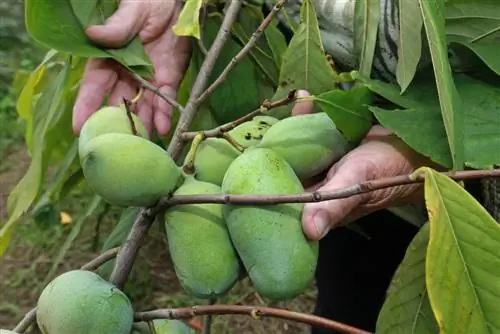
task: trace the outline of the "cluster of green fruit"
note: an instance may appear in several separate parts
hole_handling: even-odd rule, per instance
[[[350,146],[327,114],[319,113],[289,117],[281,120],[268,116],[258,116],[235,127],[223,138],[205,138],[196,149],[194,157],[194,172],[189,174],[176,164],[162,148],[149,140],[146,130],[137,117],[118,107],[105,107],[92,115],[81,130],[79,152],[84,175],[90,187],[111,204],[125,206],[150,206],[166,195],[236,194],[249,195],[282,195],[303,193],[302,181],[322,172],[347,152]],[[301,216],[303,207],[301,203],[246,205],[204,203],[172,206],[165,211],[165,230],[170,253],[176,274],[183,288],[192,296],[203,299],[213,299],[227,293],[243,274],[247,274],[257,292],[273,301],[293,298],[305,290],[313,278],[317,260],[317,243],[306,238],[301,227]]]
[[[134,312],[130,301],[124,293],[112,284],[91,271],[81,270],[73,270],[58,276],[45,287],[38,300],[36,318],[39,329],[44,334],[82,334],[95,333],[118,334],[191,334],[196,333],[183,322],[178,320],[157,319],[150,322],[134,322]]]

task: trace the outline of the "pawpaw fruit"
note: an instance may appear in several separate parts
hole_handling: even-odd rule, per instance
[[[302,229],[301,219],[304,203],[287,203],[268,205],[244,205],[228,204],[224,205],[223,214],[234,245],[255,289],[263,296],[276,301],[294,298],[306,289],[314,277],[318,253],[318,243],[307,239]],[[232,194],[264,195],[297,194],[304,192],[302,184],[289,164],[275,152],[269,149],[261,148],[255,148],[246,151],[233,161],[226,172],[221,188],[223,193]]]
[[[133,321],[133,309],[127,296],[112,284],[103,279],[98,275],[90,271],[82,270],[74,270],[65,273],[55,278],[44,288],[37,302],[37,324],[43,334],[83,334],[92,333],[127,334],[131,332]]]
[[[79,151],[82,152],[84,147],[91,139],[103,134],[110,133],[115,133],[134,134],[132,130],[132,125],[126,111],[125,107],[111,106],[106,106],[101,108],[91,115],[84,124],[81,129],[79,137]],[[138,116],[132,113],[131,114],[137,135],[150,140],[149,135],[144,125]]]
[[[192,329],[182,321],[174,319],[155,319],[149,322],[150,325],[151,323],[152,329],[147,322],[139,322],[133,324],[133,329],[131,334],[193,334],[196,332]]]
[[[241,152],[238,150],[224,138],[206,138],[198,146],[194,162],[195,176],[198,180],[215,184],[220,186],[225,173],[227,169],[232,162]]]
[[[19,333],[12,331],[4,329],[0,329],[0,334],[19,334]]]
[[[81,163],[84,176],[90,187],[97,194],[110,204],[120,206],[150,206],[156,203],[161,197],[166,196],[173,192],[184,181],[184,175],[181,169],[161,147],[146,139],[138,136],[120,133],[107,133],[93,138],[86,144],[82,153]]]
[[[254,147],[270,149],[277,153],[289,163],[298,177],[302,180],[312,177],[324,171],[349,151],[349,143],[338,130],[334,123],[326,113],[322,112],[317,113],[298,115],[285,118],[276,123],[264,134],[262,140]]]
[[[170,254],[176,274],[181,284],[186,291],[193,296],[200,299],[209,299],[221,296],[231,289],[238,279],[240,272],[240,262],[229,235],[222,213],[223,204],[206,203],[202,204],[192,204],[172,206],[165,211],[165,230]],[[182,185],[175,191],[173,195],[216,194],[221,194],[220,186],[197,180],[189,174]]]
[[[273,122],[277,122],[277,120],[270,116],[256,116],[257,120],[255,117],[253,119],[240,124],[228,132],[228,133],[238,144],[244,148],[246,148],[257,145],[263,137],[266,132],[271,128]]]

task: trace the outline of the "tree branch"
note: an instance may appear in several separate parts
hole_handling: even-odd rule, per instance
[[[189,126],[192,122],[200,104],[197,101],[198,97],[202,92],[211,73],[215,65],[217,59],[224,45],[229,37],[232,28],[242,4],[241,0],[231,0],[230,4],[217,35],[208,52],[201,67],[194,84],[186,107],[184,112],[180,117],[178,124],[175,130],[170,144],[168,148],[168,152],[175,161],[183,147],[184,142],[181,138],[181,134],[186,131]]]
[[[143,312],[136,312],[134,316],[135,321],[149,321],[155,319],[187,319],[201,315],[226,315],[233,314],[248,315],[259,321],[263,317],[274,317],[322,327],[350,334],[371,334],[371,333],[345,324],[324,318],[318,316],[275,308],[254,306],[230,305],[201,305],[191,307],[171,309],[161,309]]]
[[[287,97],[272,102],[265,100],[260,107],[236,120],[222,125],[210,130],[199,131],[195,132],[185,132],[181,134],[181,138],[186,141],[194,139],[196,135],[202,133],[204,138],[215,137],[222,137],[224,133],[225,133],[233,129],[237,126],[243,123],[252,119],[252,118],[261,114],[265,114],[266,111],[294,102],[297,98],[296,94],[296,90],[292,90]]]
[[[178,102],[174,99],[163,92],[157,87],[146,80],[139,75],[135,73],[131,73],[136,80],[140,83],[142,87],[151,91],[160,97],[168,103],[179,110],[181,114],[184,112],[184,107]]]
[[[345,198],[386,188],[404,185],[424,182],[426,175],[418,174],[419,175],[409,174],[368,181],[358,184],[336,190],[328,191],[305,192],[300,194],[286,195],[232,195],[228,194],[184,195],[178,195],[161,201],[160,205],[165,208],[176,205],[187,204],[214,203],[225,204],[254,205],[268,205],[286,203],[303,203],[320,202],[337,199]],[[466,180],[490,177],[500,177],[500,168],[493,170],[481,170],[450,172],[443,172],[443,174],[455,180]]]
[[[104,252],[94,259],[82,266],[80,269],[85,270],[95,270],[108,261],[114,258],[118,254],[119,247],[115,247]],[[24,333],[29,327],[32,324],[36,321],[36,307],[31,309],[16,326],[12,331],[19,333]]]
[[[265,30],[282,7],[288,0],[279,0],[274,6],[270,12],[252,35],[248,42],[240,51],[231,61],[222,72],[219,76],[196,100],[196,104],[200,105],[226,78],[229,73],[244,56],[254,47],[264,30]]]

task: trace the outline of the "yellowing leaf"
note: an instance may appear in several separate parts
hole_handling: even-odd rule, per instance
[[[183,8],[176,23],[172,28],[172,30],[176,35],[183,36],[192,36],[198,39],[200,38],[200,26],[199,21],[200,11],[203,1],[204,0],[187,0],[184,4]]]
[[[61,212],[60,214],[61,224],[70,224],[72,222],[72,218],[69,214],[65,212]]]
[[[476,200],[460,185],[448,177],[428,168],[421,168],[416,172],[425,171],[426,175],[425,186],[425,198],[429,214],[431,231],[429,244],[426,256],[426,281],[431,305],[442,334],[496,333],[500,332],[500,319],[498,315],[500,310],[500,226]]]

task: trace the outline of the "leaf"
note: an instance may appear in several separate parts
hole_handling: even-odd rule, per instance
[[[460,97],[453,82],[451,70],[448,60],[448,52],[445,35],[445,28],[444,7],[443,0],[429,1],[419,0],[422,15],[431,54],[442,114],[452,157],[454,170],[460,170],[464,167],[464,162],[463,129],[464,129],[463,112]]]
[[[256,109],[260,104],[257,85],[260,84],[255,74],[255,65],[249,57],[244,57],[230,72],[222,84],[215,89],[208,99],[210,107],[212,110],[214,119],[220,124],[229,122],[246,114],[252,110]],[[239,45],[231,36],[226,43],[223,48],[220,55],[217,59],[213,70],[207,82],[207,86],[213,83],[241,49]],[[205,46],[209,48],[216,36],[222,22],[222,16],[219,14],[213,14],[206,19],[202,37]],[[205,56],[200,52],[196,52],[192,57],[196,57],[196,75]]]
[[[306,0],[302,3],[301,10],[301,22],[297,30],[293,36],[283,57],[282,65],[280,69],[279,86],[272,100],[281,99],[288,95],[291,90],[298,89],[306,89],[310,94],[315,95],[331,90],[337,80],[337,75],[330,65],[325,55],[321,39],[314,3],[310,0]],[[280,118],[286,117],[290,115],[291,106],[285,106],[273,109],[268,114]]]
[[[200,26],[199,22],[200,12],[203,2],[203,0],[186,0],[184,3],[183,8],[179,15],[178,20],[172,28],[172,30],[176,35],[181,36],[192,36],[200,40]]]
[[[423,21],[421,15],[417,14],[419,11],[418,3],[413,0],[399,0],[400,32],[398,42],[398,61],[396,71],[396,77],[403,93],[406,90],[413,79],[414,78],[421,55],[422,47],[422,41],[421,34]]]
[[[376,330],[376,334],[435,334],[439,333],[436,321],[431,308],[427,291],[425,277],[425,261],[430,229],[429,223],[425,223],[421,228],[410,244],[402,261],[395,273],[387,292],[386,298],[377,319]]]
[[[496,1],[481,1],[459,0],[449,0],[445,2],[445,15],[446,19],[477,18],[494,18],[492,19],[500,18],[500,7]]]
[[[113,58],[131,71],[145,77],[152,77],[152,64],[143,47],[138,36],[120,49],[113,49],[100,47],[91,43],[85,34],[84,29],[85,20],[95,23],[102,22],[111,14],[110,9],[116,10],[118,4],[113,0],[100,0],[96,11],[92,11],[89,5],[97,2],[93,2],[62,0],[58,1],[44,0],[25,0],[26,30],[34,40],[47,47],[60,51],[83,57],[108,58]],[[78,11],[83,10],[77,17],[73,3]]]
[[[369,77],[372,69],[373,58],[377,40],[378,28],[380,17],[380,0],[362,0],[355,2],[354,13],[354,30],[355,34],[354,47],[354,53],[359,55],[359,68],[358,70],[361,75]]]
[[[411,147],[418,152],[429,157],[434,161],[447,168],[452,168],[452,160],[448,145],[446,133],[440,113],[435,86],[424,80],[417,80],[403,96],[399,95],[396,86],[376,81],[365,81],[365,86],[400,106],[408,109],[387,110],[376,107],[369,108],[382,125],[392,130]],[[493,168],[494,164],[500,164],[500,117],[500,89],[465,75],[456,75],[454,79],[457,90],[462,98],[463,108],[466,112],[464,116],[465,126],[463,140],[465,152],[465,165],[472,168],[483,169]]]
[[[448,177],[429,168],[422,168],[416,171],[425,173],[425,199],[429,215],[430,229],[430,239],[426,256],[426,281],[431,305],[440,328],[440,333],[497,333],[500,329],[500,319],[498,313],[500,302],[500,226],[479,203],[476,199],[457,183]]]
[[[7,208],[9,218],[7,222],[0,231],[0,257],[4,253],[10,240],[12,229],[17,221],[29,208],[38,195],[42,186],[44,170],[48,159],[47,155],[44,155],[46,138],[46,134],[61,105],[64,94],[64,90],[67,89],[66,85],[70,70],[69,61],[57,77],[57,81],[46,90],[37,104],[37,108],[44,112],[38,112],[44,117],[34,121],[33,133],[34,143],[32,159],[28,170],[21,180],[11,192],[8,199]]]
[[[318,95],[314,97],[314,101],[319,104],[323,110],[334,122],[339,130],[347,140],[355,143],[359,143],[372,125],[372,116],[368,107],[372,100],[373,95],[368,88],[361,86],[346,91],[342,90],[332,90]]]
[[[464,19],[448,20],[446,28],[447,40],[450,43],[455,43],[463,45],[472,51],[478,57],[493,71],[498,75],[500,75],[500,60],[497,54],[500,43],[494,33],[490,34],[496,30],[500,29],[500,17],[497,19]]]

